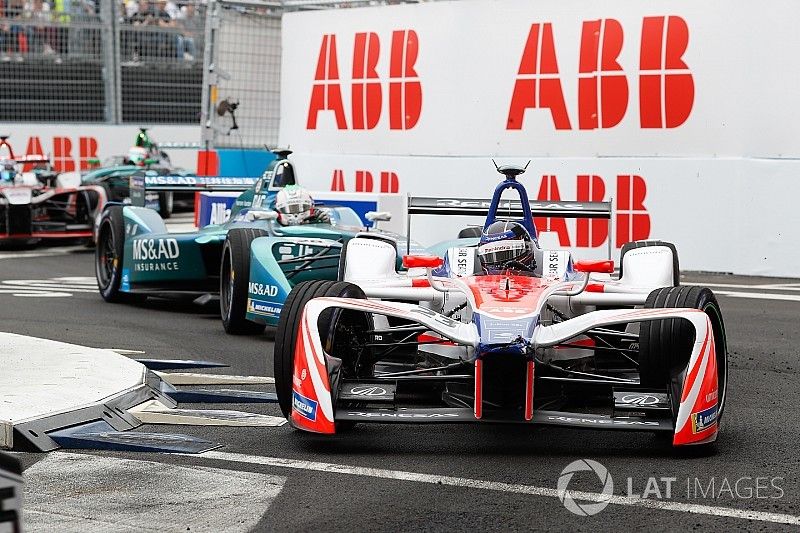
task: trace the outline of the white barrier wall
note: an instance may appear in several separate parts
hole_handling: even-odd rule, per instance
[[[683,268],[754,274],[800,276],[800,218],[794,201],[800,194],[798,159],[800,155],[800,56],[786,52],[800,48],[800,34],[795,27],[800,7],[795,1],[774,1],[764,10],[742,0],[695,3],[687,1],[622,2],[488,0],[464,1],[288,14],[284,18],[280,142],[295,149],[298,172],[309,187],[362,192],[409,192],[419,195],[488,196],[498,178],[488,158],[504,163],[533,161],[524,179],[533,198],[575,200],[614,199],[616,215],[610,235],[615,249],[630,239],[663,238],[677,243]],[[580,257],[604,255],[607,230],[603,222],[551,222]],[[457,230],[462,221],[453,221],[453,230],[426,223],[426,239]]]
[[[89,168],[88,160],[96,158],[101,161],[113,156],[126,154],[135,141],[135,137],[139,130],[137,126],[122,125],[68,124],[63,125],[28,123],[0,124],[0,134],[10,136],[8,140],[16,155],[35,154],[50,156],[57,171],[65,172],[80,171]],[[197,143],[200,138],[200,126],[165,126],[151,127],[148,132],[158,143]],[[173,164],[193,171],[196,167],[197,157],[197,149],[165,149]]]

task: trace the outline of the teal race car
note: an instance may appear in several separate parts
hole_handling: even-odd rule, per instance
[[[150,208],[116,204],[107,206],[99,219],[95,260],[96,277],[100,293],[107,302],[131,302],[154,296],[204,298],[218,294],[223,325],[228,333],[238,334],[257,333],[267,325],[276,325],[284,301],[295,284],[308,280],[325,279],[335,280],[339,275],[339,260],[342,247],[348,240],[367,230],[359,215],[349,207],[316,204],[327,212],[329,221],[282,227],[272,207],[276,194],[282,187],[295,183],[293,168],[283,153],[283,158],[272,162],[268,170],[237,198],[226,223],[206,226],[192,233],[170,233],[158,212]],[[146,181],[143,187],[132,187],[131,195],[134,204],[141,204],[143,191],[177,190],[182,186],[205,190],[222,190],[220,178],[159,176],[139,179]],[[372,229],[370,233],[401,243],[405,251],[407,244],[401,237]],[[367,219],[387,220],[388,214],[368,214]]]

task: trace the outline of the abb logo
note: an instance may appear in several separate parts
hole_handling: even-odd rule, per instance
[[[624,243],[650,238],[650,216],[644,204],[647,192],[646,181],[639,175],[618,175],[616,179],[616,212],[615,223],[616,233],[615,246],[620,249]],[[600,219],[577,219],[574,246],[581,247],[600,247],[609,237],[609,229],[608,220]],[[599,175],[577,175],[577,201],[584,202],[603,201],[607,185]],[[557,232],[561,246],[568,247],[573,245],[570,236],[565,218],[555,218],[535,217],[534,221],[538,230]],[[557,201],[561,199],[556,175],[544,175],[541,180],[537,200]]]
[[[694,82],[691,72],[682,58],[688,46],[689,30],[684,18],[676,16],[655,16],[642,18],[639,60],[639,119],[641,128],[674,128],[683,124],[691,113],[694,100]],[[623,27],[615,18],[583,21],[579,56],[577,128],[583,130],[612,128],[621,122],[627,111],[629,100],[628,78],[618,60],[624,41]],[[506,130],[521,130],[526,109],[549,109],[556,130],[573,130],[563,94],[561,75],[557,64],[552,23],[535,23],[531,25],[522,56],[508,114]]]
[[[317,128],[318,115],[322,112],[333,112],[338,130],[371,130],[378,126],[384,107],[384,84],[377,70],[381,47],[379,35],[372,32],[355,33],[350,89],[351,93],[350,125],[349,129],[342,93],[335,34],[324,34],[320,49],[310,101],[306,129],[313,130]],[[412,30],[397,30],[392,32],[388,76],[388,113],[390,130],[406,130],[414,128],[420,117],[422,106],[422,87],[414,67],[418,56],[418,34]]]
[[[25,155],[51,156],[54,170],[58,172],[68,172],[76,170],[76,162],[73,154],[76,145],[70,137],[62,136],[56,136],[52,138],[51,150],[45,152],[39,136],[31,136],[28,140],[25,151]],[[97,158],[98,143],[94,137],[78,137],[78,170],[85,170],[90,168],[89,160]],[[33,167],[33,163],[23,164],[23,171],[29,171]]]
[[[355,175],[355,192],[364,192],[397,193],[399,190],[399,180],[397,174],[391,171],[381,171],[379,174],[379,190],[375,192],[374,187],[376,182],[373,178],[373,174],[369,171],[365,170],[356,170]],[[334,169],[330,191],[342,192],[346,190],[345,183],[344,171],[340,169]]]

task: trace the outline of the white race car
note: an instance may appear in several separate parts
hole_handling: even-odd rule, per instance
[[[676,246],[659,241],[632,242],[622,247],[618,278],[612,278],[613,261],[574,261],[568,251],[540,249],[532,216],[604,216],[611,217],[608,204],[530,202],[517,178],[525,169],[508,165],[497,169],[506,176],[490,201],[453,199],[409,199],[409,211],[416,212],[487,216],[480,239],[463,240],[440,256],[404,256],[405,271],[396,271],[396,244],[377,234],[363,233],[347,243],[340,268],[340,281],[309,281],[296,285],[285,302],[276,334],[274,359],[277,394],[282,411],[295,428],[328,435],[354,423],[506,422],[618,430],[647,430],[663,434],[676,446],[715,443],[726,399],[727,369],[726,337],[720,308],[711,289],[680,285]],[[518,192],[519,202],[500,201],[507,189]],[[503,221],[497,213],[522,217]]]

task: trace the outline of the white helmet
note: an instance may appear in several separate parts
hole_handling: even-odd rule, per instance
[[[148,158],[148,151],[144,148],[135,146],[130,148],[127,157],[131,165],[143,166]]]
[[[275,208],[278,212],[280,216],[279,221],[285,225],[298,225],[303,223],[312,216],[313,210],[314,202],[308,191],[301,187],[294,185],[288,185],[280,190],[277,194],[275,204]]]

